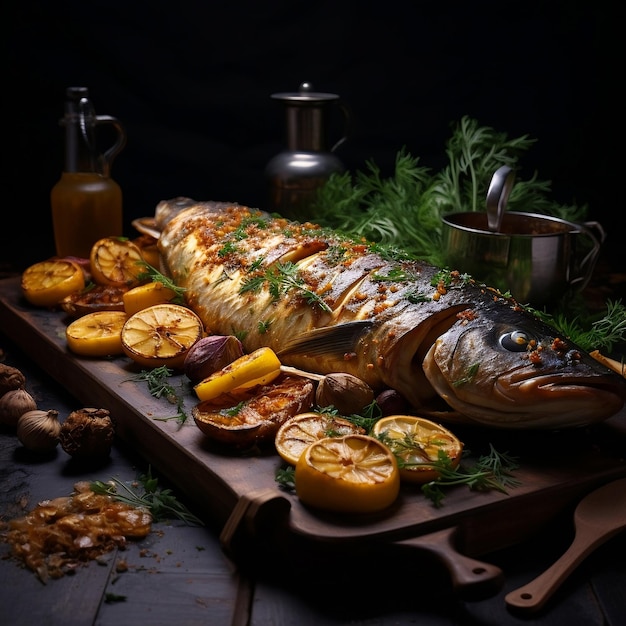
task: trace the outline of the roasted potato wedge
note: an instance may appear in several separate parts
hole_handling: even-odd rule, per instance
[[[89,313],[97,311],[124,311],[123,294],[130,289],[126,286],[98,285],[92,285],[88,288],[71,294],[65,297],[60,303],[62,310],[66,312],[70,317],[77,318]]]
[[[290,417],[299,413],[310,410],[314,402],[315,382],[302,377],[282,375],[270,384],[224,394],[214,399],[201,402],[192,409],[192,415],[198,428],[211,440],[240,451],[256,448],[272,446],[278,427]]]

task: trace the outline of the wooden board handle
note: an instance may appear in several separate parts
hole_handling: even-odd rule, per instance
[[[290,503],[285,497],[272,490],[262,490],[249,495],[240,497],[224,526],[220,534],[220,543],[223,550],[229,557],[234,558],[242,549],[240,545],[257,539],[264,534],[264,528],[275,526],[287,517],[290,509]]]
[[[495,566],[466,556],[458,552],[453,541],[458,529],[454,527],[434,532],[429,534],[400,541],[393,543],[396,545],[419,551],[431,553],[449,572],[454,590],[462,598],[466,600],[478,600],[490,597],[498,593],[504,584],[504,576],[502,570]]]

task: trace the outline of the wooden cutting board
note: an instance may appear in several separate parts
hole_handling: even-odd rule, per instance
[[[475,492],[462,485],[448,490],[441,506],[436,508],[415,486],[405,486],[392,509],[376,515],[355,516],[322,514],[303,507],[295,495],[280,488],[274,477],[282,462],[276,453],[257,456],[236,456],[215,448],[194,424],[190,411],[197,401],[188,381],[182,374],[173,377],[170,384],[184,391],[184,411],[191,417],[182,425],[175,419],[161,420],[176,413],[174,406],[150,395],[144,382],[132,380],[140,371],[128,358],[92,359],[73,356],[65,346],[65,326],[69,321],[63,313],[32,308],[21,296],[18,277],[0,280],[0,329],[44,370],[74,395],[81,405],[109,409],[117,423],[117,434],[125,443],[138,451],[155,469],[183,491],[222,528],[222,545],[236,557],[256,542],[273,542],[288,557],[293,544],[314,556],[329,550],[361,550],[364,545],[425,550],[441,553],[451,570],[463,563],[464,555],[475,557],[516,543],[526,538],[573,505],[588,491],[614,479],[626,476],[626,411],[598,425],[561,432],[507,432],[484,429],[451,427],[474,456],[485,453],[490,445],[517,458],[521,468],[515,473],[520,484],[507,492]],[[452,572],[459,587],[468,583],[463,574]],[[497,572],[487,571],[487,578],[497,578]]]

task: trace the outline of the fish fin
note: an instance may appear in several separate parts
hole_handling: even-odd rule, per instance
[[[373,325],[373,321],[359,320],[352,322],[319,328],[299,335],[287,343],[284,348],[277,353],[278,357],[296,353],[305,354],[309,356],[319,356],[333,354],[343,354],[354,351],[356,342],[362,333]]]
[[[161,234],[154,217],[145,217],[143,218],[137,218],[131,222],[132,225],[139,233],[151,236],[158,240]]]

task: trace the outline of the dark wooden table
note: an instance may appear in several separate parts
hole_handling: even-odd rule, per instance
[[[455,594],[447,571],[434,561],[371,553],[312,562],[307,555],[293,555],[289,567],[273,555],[271,546],[259,549],[235,565],[223,551],[219,539],[220,530],[208,518],[205,526],[189,526],[177,521],[155,524],[150,536],[82,567],[74,574],[42,584],[35,576],[8,557],[8,546],[0,542],[0,625],[58,624],[65,626],[89,624],[124,626],[172,624],[260,625],[360,624],[440,626],[474,624],[505,626],[532,623],[547,625],[578,624],[605,626],[622,626],[626,612],[626,532],[616,536],[587,558],[575,571],[540,613],[530,616],[513,613],[505,606],[505,594],[531,581],[563,553],[574,537],[571,508],[520,544],[480,558],[501,568],[506,576],[503,588],[493,596],[468,601]],[[117,442],[105,464],[87,469],[76,465],[60,447],[54,456],[43,459],[27,455],[12,430],[0,430],[0,517],[4,520],[21,515],[42,500],[70,494],[78,480],[132,480],[148,469],[147,462],[121,442]],[[81,406],[0,331],[1,359],[25,372],[29,389],[42,409],[57,408],[62,415]],[[115,566],[122,559],[129,569],[121,574]],[[168,486],[155,467],[150,469],[164,487]],[[185,502],[193,512],[195,503]]]

